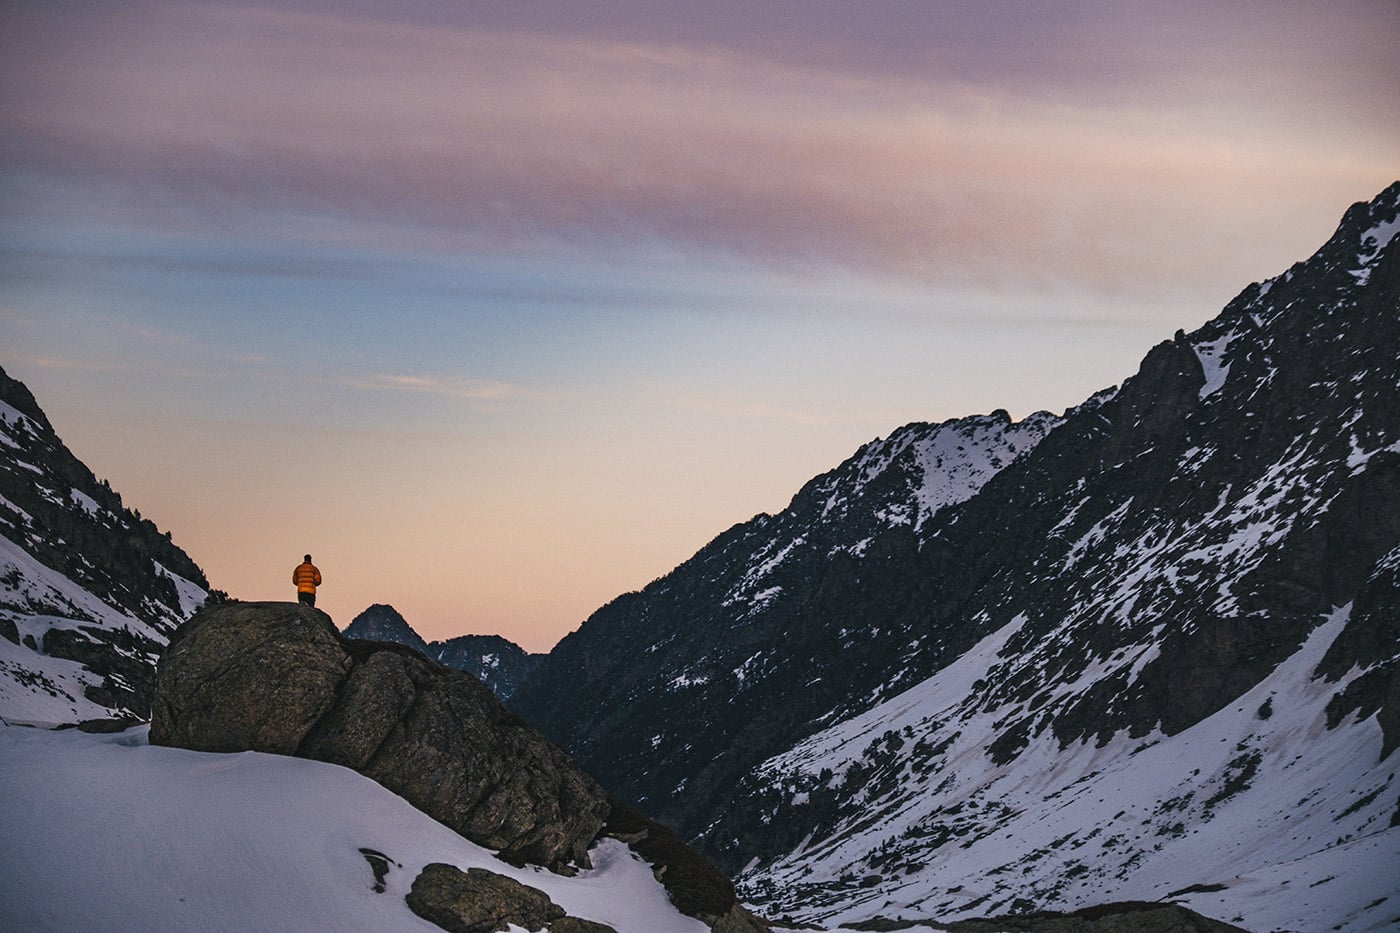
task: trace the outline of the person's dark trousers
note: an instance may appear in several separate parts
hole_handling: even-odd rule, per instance
[[[316,593],[299,592],[298,597],[299,603],[312,607],[315,607]]]

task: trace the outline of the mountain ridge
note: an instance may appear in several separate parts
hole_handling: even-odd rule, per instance
[[[1201,731],[1284,670],[1305,684],[1281,683],[1324,736],[1353,736],[1381,762],[1396,748],[1398,690],[1395,573],[1400,547],[1400,412],[1393,360],[1400,358],[1398,183],[1348,210],[1323,248],[1274,279],[1248,286],[1211,321],[1150,349],[1135,375],[1070,411],[1035,446],[990,475],[974,495],[941,508],[922,522],[877,526],[878,506],[833,533],[823,553],[783,553],[794,510],[734,527],[643,592],[620,597],[563,640],[515,702],[618,793],[634,795],[743,877],[751,895],[774,898],[765,881],[806,893],[772,902],[798,920],[872,920],[870,901],[902,889],[890,865],[918,874],[918,860],[880,860],[878,852],[918,852],[915,842],[886,837],[844,860],[810,854],[863,824],[893,818],[899,786],[958,747],[993,779],[1010,780],[1021,757],[1082,748],[1112,756]],[[1006,640],[965,685],[971,698],[954,723],[929,720],[862,739],[858,780],[782,769],[783,754],[948,670],[999,632]],[[1247,717],[1226,729],[1245,748],[1212,768],[1210,794],[1188,783],[1192,819],[1205,822],[1248,785],[1287,787],[1304,769],[1274,768],[1260,748],[1274,734]],[[1031,882],[996,886],[986,899],[951,897],[941,909],[970,911],[1091,896],[1086,888],[1054,884],[1023,862]],[[763,575],[768,601],[716,611],[705,605],[764,554],[784,557]],[[1363,768],[1348,777],[1370,781],[1368,801],[1337,802],[1357,825],[1388,826],[1396,784]],[[1161,872],[1174,822],[1163,841],[1119,834],[1149,869],[1130,876],[1143,886]],[[997,821],[973,821],[992,838],[1013,830]],[[908,486],[883,505],[912,510]],[[1320,843],[1309,864],[1344,858]],[[1269,722],[1268,695],[1244,712]],[[1307,652],[1313,667],[1288,666]],[[841,899],[867,906],[842,912]],[[632,645],[631,658],[609,646]]]
[[[937,462],[936,450],[960,455],[959,464],[1011,460],[1039,442],[1059,420],[1043,413],[1015,422],[1000,412],[936,424],[913,424],[864,447],[836,469],[805,484],[782,514],[760,516],[728,529],[670,575],[603,607],[550,653],[512,704],[594,768],[602,781],[687,833],[696,830],[655,794],[617,783],[624,774],[650,775],[649,788],[676,787],[713,796],[716,807],[725,803],[725,782],[775,748],[770,736],[797,728],[851,698],[850,679],[828,669],[823,681],[808,683],[806,657],[827,650],[828,631],[802,619],[812,592],[841,593],[862,567],[874,567],[877,580],[901,571],[928,516],[919,510],[927,497],[923,464]],[[642,697],[656,720],[685,723],[719,708],[734,731],[714,744],[692,744],[685,729],[674,730],[675,752],[658,756],[669,743],[660,725],[646,734],[615,726]],[[832,633],[850,662],[883,671],[885,656],[868,650],[870,632],[838,627]],[[573,708],[580,672],[590,691],[599,692],[591,716],[553,734],[547,709]],[[589,644],[592,631],[615,627],[614,638],[629,649],[606,659]],[[768,702],[772,695],[802,688],[812,701],[781,708]],[[734,670],[738,690],[711,696],[717,675]],[[962,477],[974,488],[987,480],[992,471],[969,468]],[[881,601],[886,591],[874,582],[855,596]],[[722,624],[726,635],[720,644],[703,643],[705,633]],[[698,762],[709,762],[712,771],[697,782]],[[785,655],[765,651],[782,641]],[[960,488],[941,507],[965,497]],[[632,664],[639,649],[647,664]]]
[[[0,712],[14,720],[52,723],[113,716],[142,718],[148,715],[155,660],[175,626],[201,605],[209,594],[209,583],[194,561],[151,522],[123,505],[121,496],[77,459],[61,440],[29,389],[0,368]]]
[[[429,643],[419,635],[397,610],[386,604],[374,604],[355,617],[343,631],[345,637],[399,643],[412,648],[426,657],[450,668],[472,674],[488,686],[500,700],[507,700],[515,693],[537,665],[542,655],[528,653],[518,645],[499,635],[468,634]]]

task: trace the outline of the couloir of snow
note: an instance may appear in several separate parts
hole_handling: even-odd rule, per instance
[[[1326,702],[1345,685],[1312,679],[1312,672],[1350,616],[1345,607],[1332,614],[1288,661],[1236,703],[1176,736],[1116,737],[1101,748],[1084,742],[1062,750],[1048,733],[1007,764],[995,765],[983,748],[1002,710],[977,708],[977,681],[994,675],[999,653],[1021,621],[1013,621],[933,678],[769,761],[761,771],[769,787],[790,789],[794,806],[820,776],[834,787],[888,735],[947,747],[929,769],[906,759],[894,792],[854,795],[855,814],[774,864],[752,867],[742,886],[760,909],[818,923],[849,923],[874,917],[942,920],[1007,913],[1020,897],[1040,908],[1067,909],[1121,900],[1171,900],[1252,931],[1390,930],[1400,914],[1400,826],[1391,825],[1400,785],[1394,781],[1395,755],[1381,761],[1382,735],[1374,718],[1327,727]]]
[[[485,868],[542,890],[571,915],[608,924],[621,933],[706,933],[705,924],[676,912],[649,867],[620,842],[604,839],[591,852],[593,867],[569,879],[538,868],[512,868],[412,807],[401,798],[347,768],[261,753],[211,754],[148,745],[144,726],[111,736],[4,726],[0,736],[0,929],[30,933],[86,931],[314,931],[439,931],[407,909],[404,898],[422,866],[432,862]],[[382,893],[376,893],[374,873],[361,848],[383,853],[391,862]]]

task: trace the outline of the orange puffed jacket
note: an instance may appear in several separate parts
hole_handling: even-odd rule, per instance
[[[320,572],[315,566],[308,562],[303,562],[293,571],[292,580],[299,593],[314,593],[317,586],[321,585],[322,579]]]

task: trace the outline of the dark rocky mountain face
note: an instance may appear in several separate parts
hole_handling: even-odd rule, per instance
[[[152,523],[129,510],[105,481],[100,481],[67,449],[26,387],[0,370],[0,714],[18,721],[61,722],[115,715],[148,716],[155,659],[174,628],[205,600],[209,584],[196,564]]]
[[[937,424],[913,424],[866,446],[839,468],[806,484],[784,512],[733,527],[670,575],[607,605],[556,647],[512,702],[519,711],[578,755],[607,786],[688,834],[698,834],[726,809],[736,781],[749,769],[843,710],[854,710],[946,663],[976,640],[972,627],[924,639],[937,582],[928,576],[920,549],[944,512],[973,497],[985,483],[1040,442],[1061,420],[1044,412],[1014,424],[1005,412]]]
[[[430,655],[428,644],[391,605],[374,604],[358,615],[342,632],[345,637],[365,640],[391,642],[408,646],[426,656]]]
[[[543,655],[527,653],[519,646],[499,635],[465,635],[429,644],[430,656],[448,667],[469,673],[481,680],[503,701],[512,698],[537,666]]]
[[[807,918],[867,919],[874,908],[840,913],[868,900],[938,910],[1018,910],[1145,877],[1142,868],[1193,825],[1244,828],[1221,817],[1227,802],[1267,779],[1315,804],[1294,825],[1342,820],[1372,833],[1395,805],[1395,783],[1371,770],[1400,743],[1397,572],[1400,562],[1400,265],[1400,182],[1369,203],[1355,205],[1320,252],[1272,281],[1248,288],[1207,325],[1155,347],[1123,386],[1090,399],[962,497],[922,513],[898,456],[871,474],[859,465],[904,434],[872,446],[802,491],[787,511],[733,528],[667,577],[602,609],[551,653],[514,705],[569,748],[615,793],[633,797],[746,876],[750,894]],[[1103,791],[1103,761],[1150,784],[1129,762],[1157,762],[1157,776],[1194,761],[1156,797],[1124,804],[1116,816],[1084,804],[1080,816],[1106,827],[1148,808],[1133,830],[1105,834],[1124,859],[1111,865],[1056,854],[1094,831],[1083,824],[1046,837],[1044,868],[1017,859],[1013,826],[1030,824],[1050,797],[1018,798],[1006,789],[1039,783],[1065,808],[1080,800],[1074,782]],[[1364,752],[1344,779],[1308,755],[1337,743],[1348,729]],[[1211,765],[1197,736],[1214,728],[1234,754]],[[1320,774],[1367,784],[1355,801],[1341,800]],[[1279,789],[1266,804],[1281,822],[1298,803]],[[979,866],[991,875],[980,898],[962,884]],[[963,862],[931,880],[952,840]],[[1318,860],[1338,842],[1316,830]]]
[[[517,645],[498,635],[465,635],[442,641],[426,642],[392,606],[375,604],[356,617],[344,631],[346,637],[403,644],[450,668],[472,674],[483,682],[502,700],[509,699],[535,668],[542,656],[528,653]]]

